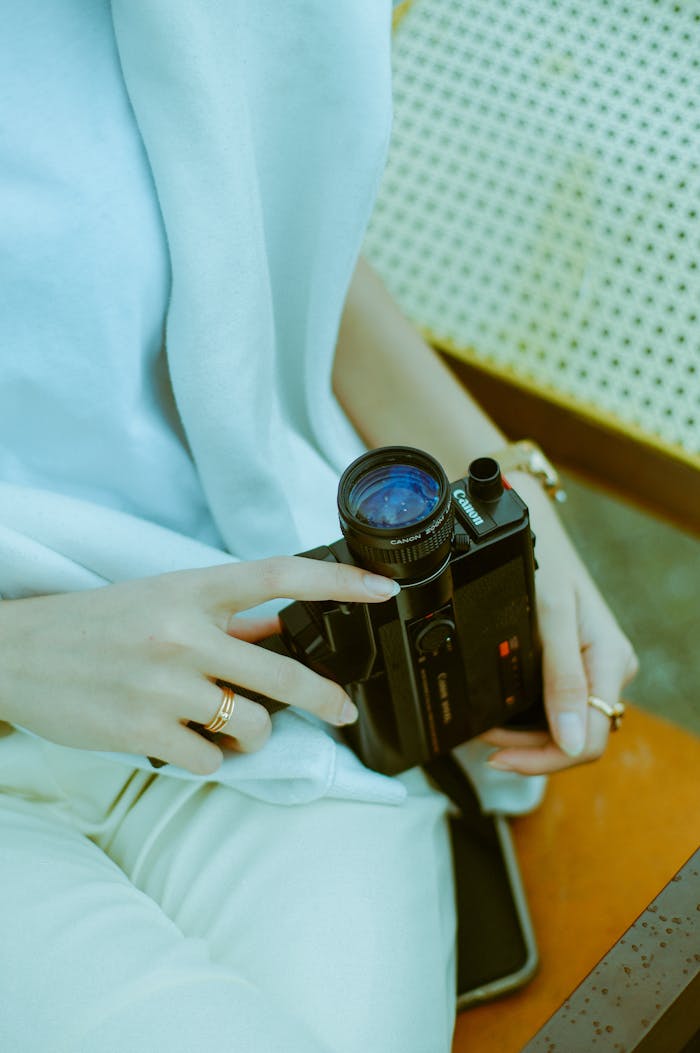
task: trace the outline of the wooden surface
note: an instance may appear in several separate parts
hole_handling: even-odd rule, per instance
[[[696,1053],[700,1047],[700,956],[698,952],[698,916],[700,892],[700,847],[639,916],[525,1048],[524,1053],[589,1053],[594,1046],[597,1053],[689,1053],[688,1044],[695,1038],[693,1046]]]
[[[541,969],[533,981],[522,990],[490,1004],[468,1010],[458,1018],[452,1053],[518,1053],[700,844],[700,740],[676,726],[630,706],[622,729],[612,737],[606,756],[596,763],[553,776],[543,805],[535,814],[513,821],[513,831],[540,951]]]

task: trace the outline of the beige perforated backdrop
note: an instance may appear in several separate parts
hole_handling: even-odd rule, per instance
[[[364,249],[410,317],[441,346],[634,433],[639,429],[657,444],[694,463],[700,451],[700,2],[687,0],[414,0],[396,29],[394,47],[395,118],[390,159]]]

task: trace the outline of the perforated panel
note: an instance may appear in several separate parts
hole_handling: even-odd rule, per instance
[[[410,317],[439,343],[546,393],[559,394],[691,456],[700,452],[700,2],[660,0],[415,0],[394,35],[395,120],[390,160],[364,249]]]

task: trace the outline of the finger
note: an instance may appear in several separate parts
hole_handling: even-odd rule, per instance
[[[515,771],[521,774],[548,774],[563,770],[583,762],[589,762],[601,757],[607,745],[611,726],[610,718],[592,707],[587,706],[586,719],[586,743],[583,751],[574,757],[565,754],[551,737],[546,735],[537,742],[535,737],[538,733],[508,731],[507,729],[495,729],[480,736],[490,744],[500,748],[488,758],[489,765],[499,770]],[[516,741],[516,736],[521,737],[521,742]]]
[[[240,753],[252,753],[257,752],[265,745],[269,738],[272,730],[271,720],[267,711],[256,703],[237,695],[237,697],[262,711],[266,719],[265,724],[258,724],[257,728],[264,727],[264,731],[256,730],[242,738],[229,734],[225,728],[217,738],[217,743],[221,748]]]
[[[240,752],[255,752],[263,747],[269,738],[272,728],[270,715],[263,706],[247,698],[239,692],[235,692],[233,710],[229,719],[221,730],[221,734],[216,740],[220,745],[235,749]],[[223,698],[222,689],[212,684],[207,701],[202,703],[204,709],[209,715],[201,720],[201,726],[205,728],[218,715]]]
[[[488,765],[499,770],[510,771],[525,775],[551,774],[574,766],[586,761],[595,759],[594,755],[589,755],[585,752],[573,758],[564,753],[550,737],[548,742],[540,746],[524,748],[511,748],[499,750],[488,758]]]
[[[375,602],[385,600],[401,591],[398,584],[386,578],[349,565],[293,556],[272,558],[224,565],[201,572],[207,593],[211,598],[215,606],[237,611],[244,610],[276,597],[303,600],[335,600],[349,602]]]
[[[337,684],[321,676],[294,659],[274,653],[244,641],[229,637],[212,626],[210,634],[203,634],[201,649],[198,655],[202,670],[209,676],[262,694],[272,699],[312,712],[324,720],[339,726],[354,722],[357,718],[357,709],[343,689]],[[203,723],[210,720],[208,715]]]
[[[612,705],[618,702],[624,685],[634,676],[637,670],[637,661],[631,646],[624,636],[614,632],[604,636],[594,645],[587,647],[583,653],[583,660],[589,684],[589,694],[594,695]],[[610,718],[593,707],[588,706],[587,714],[588,722],[588,744],[599,756],[604,751],[612,726]]]
[[[281,625],[279,617],[275,616],[269,617],[258,617],[238,615],[230,618],[226,630],[228,634],[242,640],[250,642],[256,642],[281,631]]]
[[[510,771],[529,775],[550,773],[580,763],[578,758],[572,759],[561,750],[547,731],[521,731],[505,728],[494,728],[480,736],[481,740],[492,746],[499,747],[488,758],[489,765],[498,770]]]
[[[167,732],[165,737],[154,751],[149,751],[150,755],[159,757],[168,763],[176,765],[198,775],[210,775],[217,771],[223,759],[221,749],[215,744],[196,732],[182,725],[177,725]]]
[[[619,700],[623,687],[637,674],[638,664],[635,654],[626,638],[619,633],[611,633],[600,636],[595,643],[585,648],[582,657],[591,693],[598,696],[611,704]]]
[[[572,758],[564,752],[548,733],[540,732],[519,732],[507,729],[493,729],[480,737],[489,744],[500,748],[488,758],[489,765],[499,770],[511,771],[526,775],[549,774],[569,768],[581,763],[595,760],[605,751],[610,725],[609,718],[587,706],[586,721],[586,743],[583,751]]]
[[[541,746],[552,740],[547,731],[521,731],[505,728],[493,728],[479,736],[481,740],[491,745],[503,748],[512,747],[524,747]]]
[[[568,757],[580,757],[586,745],[586,700],[588,692],[588,683],[581,654],[574,594],[572,592],[554,604],[544,607],[540,614],[540,626],[543,645],[543,673],[545,706],[553,739]]]

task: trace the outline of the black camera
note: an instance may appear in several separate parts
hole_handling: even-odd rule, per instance
[[[542,702],[541,657],[535,609],[533,537],[526,505],[502,477],[497,461],[487,456],[471,461],[467,476],[450,483],[441,465],[428,453],[409,447],[393,446],[367,452],[350,465],[340,479],[337,502],[343,539],[301,554],[305,557],[357,565],[400,582],[402,592],[384,603],[294,602],[281,612],[282,635],[261,641],[261,646],[292,656],[318,673],[341,684],[359,708],[359,720],[343,732],[365,765],[389,775],[427,763],[493,726],[546,727]],[[281,705],[244,689],[242,693],[261,701],[273,712]]]

